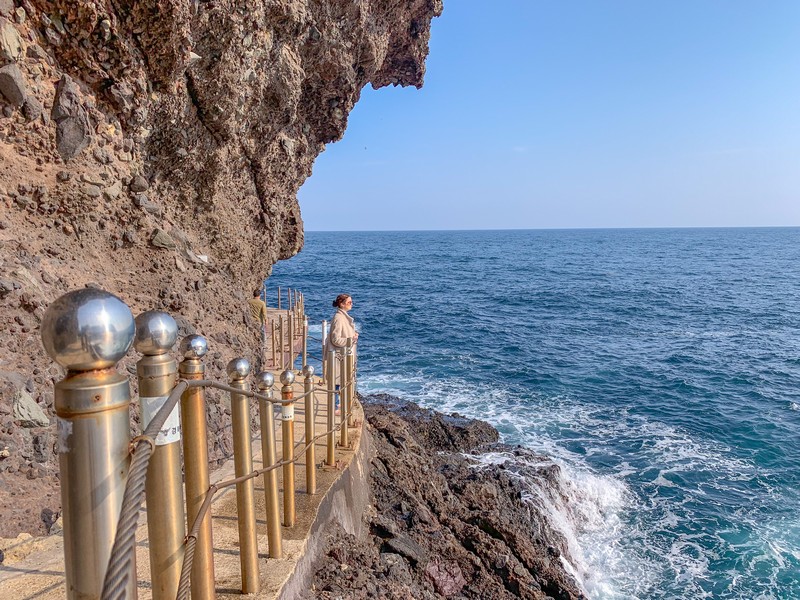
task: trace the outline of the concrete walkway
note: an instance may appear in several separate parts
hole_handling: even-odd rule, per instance
[[[367,497],[368,441],[362,437],[363,411],[356,401],[354,407],[349,449],[336,448],[337,465],[330,467],[322,465],[326,455],[326,440],[324,436],[316,442],[317,494],[306,495],[305,455],[300,457],[295,467],[297,524],[290,528],[282,527],[284,559],[268,559],[263,477],[255,479],[255,494],[261,592],[250,596],[257,599],[294,598],[307,586],[315,553],[321,546],[320,532],[325,522],[336,519],[351,533],[357,533]],[[4,562],[0,567],[0,598],[11,600],[41,600],[66,598],[63,557],[63,539],[60,533],[43,538],[33,538],[6,545]],[[217,597],[224,599],[240,596],[240,575],[235,487],[217,493],[212,508],[215,574]],[[146,510],[144,506],[137,531],[137,561],[138,597],[145,600],[151,598]],[[317,386],[315,396],[316,414],[314,418],[317,435],[327,431],[327,395],[320,380],[315,378]],[[296,403],[295,422],[295,443],[302,448],[306,444],[304,431],[306,415],[301,400]],[[233,457],[211,475],[212,484],[234,478]],[[262,469],[260,435],[253,443],[254,469]],[[281,438],[280,421],[276,418],[277,456],[281,458]],[[295,397],[302,395],[302,381],[294,385]],[[278,470],[278,485],[282,488],[282,473]]]

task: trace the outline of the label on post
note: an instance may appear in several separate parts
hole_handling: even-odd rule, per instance
[[[289,421],[294,420],[294,404],[290,404],[286,405],[284,404],[281,408],[281,419],[284,421]]]
[[[165,445],[179,441],[181,437],[180,405],[176,404],[157,436],[155,442],[156,445]],[[160,396],[158,397],[140,397],[140,402],[142,415],[143,429],[147,427],[153,418],[167,401],[168,396]]]
[[[70,447],[69,441],[73,431],[73,425],[72,421],[58,417],[56,417],[57,425],[57,444],[58,454],[62,454],[69,453]]]

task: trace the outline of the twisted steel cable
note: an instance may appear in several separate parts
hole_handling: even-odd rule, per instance
[[[155,446],[155,439],[183,393],[189,388],[210,387],[264,400],[274,404],[282,404],[282,400],[272,398],[247,390],[242,390],[210,380],[181,380],[175,386],[164,404],[148,425],[142,435],[132,440],[132,458],[126,483],[118,525],[103,585],[101,600],[123,600],[127,582],[128,573],[132,569],[135,549],[135,534],[138,522],[138,517],[144,491],[148,465]],[[301,400],[315,390],[313,386],[310,391],[300,395],[292,401]]]

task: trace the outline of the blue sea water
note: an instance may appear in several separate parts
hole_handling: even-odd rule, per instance
[[[554,516],[570,542],[571,567],[591,598],[684,598],[791,599],[800,597],[800,228],[749,229],[547,230],[512,231],[308,233],[301,254],[277,265],[267,281],[270,305],[274,305],[277,286],[303,289],[310,317],[318,323],[332,314],[331,301],[338,292],[352,293],[358,327],[360,392],[386,391],[436,409],[485,419],[499,429],[505,441],[546,453],[562,466],[570,501],[568,507],[554,507]]]

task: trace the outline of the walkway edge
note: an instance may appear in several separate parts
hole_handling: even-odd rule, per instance
[[[328,525],[333,522],[339,523],[346,532],[358,537],[363,533],[363,523],[362,518],[368,507],[371,494],[369,480],[370,464],[375,452],[365,420],[362,425],[357,447],[353,457],[340,476],[328,490],[319,505],[304,546],[302,557],[298,560],[292,573],[286,580],[276,596],[276,600],[293,600],[310,589],[315,566],[325,545],[325,537]]]

